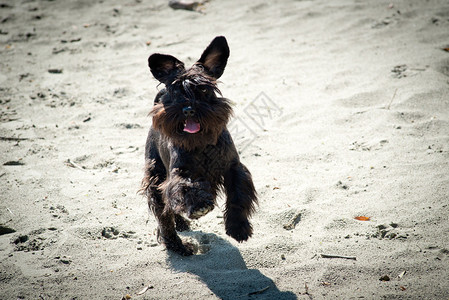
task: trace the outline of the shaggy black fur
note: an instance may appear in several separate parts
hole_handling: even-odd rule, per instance
[[[199,60],[190,68],[186,70],[182,62],[170,55],[154,54],[149,57],[148,62],[151,71],[155,78],[165,85],[155,98],[151,113],[153,120],[147,139],[145,153],[145,174],[142,184],[142,190],[148,199],[148,203],[158,222],[158,239],[169,249],[183,255],[193,255],[192,246],[180,239],[176,231],[189,230],[189,223],[182,215],[194,220],[206,214],[214,208],[218,192],[223,189],[227,197],[224,215],[226,233],[240,242],[245,241],[252,235],[252,227],[248,219],[254,211],[257,200],[256,193],[249,170],[240,162],[238,154],[226,125],[232,113],[229,100],[216,95],[221,94],[217,87],[217,79],[223,74],[229,55],[227,40],[221,36],[215,38],[205,50]]]

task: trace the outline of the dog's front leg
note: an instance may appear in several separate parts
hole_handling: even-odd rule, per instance
[[[256,192],[252,181],[251,174],[245,166],[239,162],[235,162],[226,173],[224,184],[227,197],[225,215],[224,213],[226,233],[239,242],[246,241],[252,234],[252,227],[248,219],[254,211],[257,200]]]
[[[155,216],[158,223],[158,227],[157,231],[158,241],[166,246],[166,248],[182,255],[193,255],[193,247],[189,244],[183,243],[177,234],[176,231],[182,221],[180,216],[176,216],[173,211],[169,206],[160,191],[159,187],[166,176],[163,165],[159,158],[154,155],[153,156],[157,158],[146,160],[145,174],[142,191],[147,196],[149,208],[151,209]]]

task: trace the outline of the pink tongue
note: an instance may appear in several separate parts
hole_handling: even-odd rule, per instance
[[[194,121],[190,119],[187,119],[184,127],[184,131],[190,133],[197,133],[200,129],[200,125],[199,123]]]

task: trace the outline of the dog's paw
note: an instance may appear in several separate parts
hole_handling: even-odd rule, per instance
[[[188,213],[187,214],[188,218],[193,219],[197,219],[205,215],[214,209],[215,206],[213,202],[211,201],[204,201],[206,202],[196,203],[195,203],[193,207],[190,208]]]
[[[236,240],[236,241],[241,242],[248,240],[248,238],[252,236],[252,227],[248,220],[240,220],[242,221],[232,222],[226,222],[226,234],[230,236]]]
[[[194,254],[194,246],[190,243],[186,242],[182,242],[179,244],[173,245],[169,245],[171,246],[166,245],[167,250],[173,251],[174,252],[182,256],[190,256]]]
[[[214,201],[214,196],[211,191],[210,183],[206,181],[190,181],[190,179],[184,179],[177,182],[172,182],[167,190],[167,194],[172,210],[177,214],[182,214],[191,219],[196,219],[204,215],[213,210],[215,204]]]
[[[177,235],[175,237],[170,239],[166,238],[161,238],[160,242],[165,245],[166,249],[170,251],[172,251],[180,255],[185,256],[190,256],[194,254],[194,247],[191,243],[187,242],[183,242]]]
[[[173,189],[170,193],[170,203],[173,210],[176,214],[181,214],[190,219],[197,219],[205,215],[209,212],[214,209],[215,204],[214,200],[214,196],[211,192],[211,185],[206,181],[197,181],[191,182],[187,180],[179,183],[176,189]]]

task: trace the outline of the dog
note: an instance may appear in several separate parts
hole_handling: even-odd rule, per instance
[[[217,86],[217,80],[223,74],[230,52],[225,36],[218,36],[212,40],[199,59],[192,67],[186,69],[181,61],[170,55],[155,53],[148,58],[148,65],[152,74],[165,87],[158,92],[154,100],[154,105],[150,113],[152,124],[147,137],[145,149],[145,173],[142,182],[142,192],[147,198],[149,207],[158,222],[158,242],[165,245],[167,249],[184,256],[193,255],[193,244],[182,241],[176,232],[189,230],[189,219],[197,219],[214,209],[218,192],[224,191],[226,198],[224,221],[226,233],[240,243],[252,236],[253,229],[249,219],[254,212],[257,204],[257,195],[250,172],[241,162],[231,136],[226,126],[233,112],[229,100],[218,95],[222,96]]]

